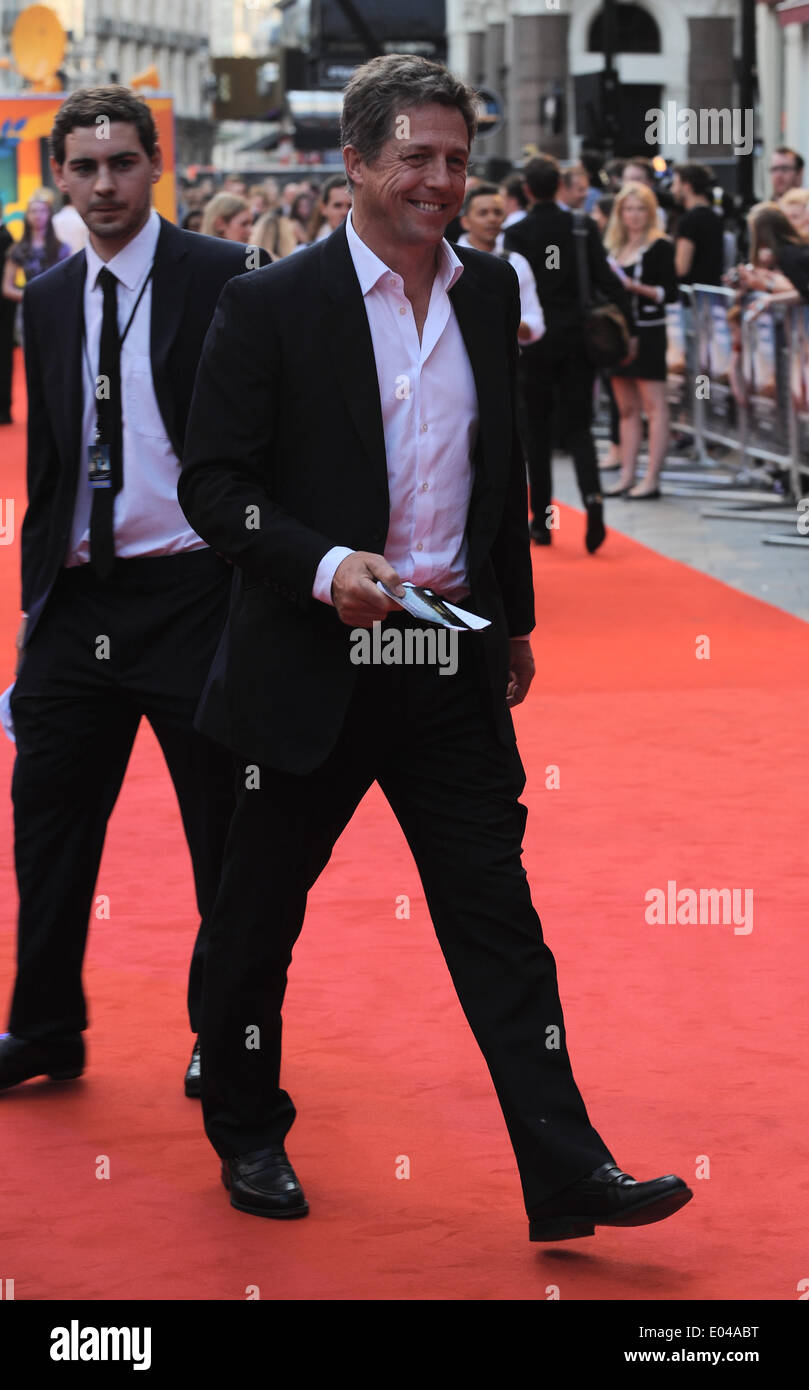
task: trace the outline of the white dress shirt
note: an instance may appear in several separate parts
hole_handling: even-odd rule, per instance
[[[73,254],[84,248],[88,241],[89,231],[84,221],[76,209],[72,204],[67,204],[52,217],[52,224],[58,239],[68,245]]]
[[[168,438],[156,398],[152,378],[150,348],[152,281],[148,283],[121,350],[123,437],[123,486],[115,496],[113,524],[116,556],[126,558],[171,554],[204,548],[206,543],[190,528],[176,498],[180,463]],[[93,490],[87,478],[87,447],[95,440],[96,389],[104,296],[97,277],[104,264],[118,278],[117,299],[119,333],[123,332],[153,261],[160,230],[159,215],[153,208],[144,228],[108,262],[103,262],[88,241],[86,248],[87,270],[84,291],[83,399],[81,453],[76,501],[65,563],[68,568],[89,561],[89,532]]]
[[[497,245],[493,253],[502,257],[507,256],[508,260],[518,277],[521,311],[521,321],[529,326],[532,335],[525,340],[525,344],[536,342],[543,336],[546,327],[543,313],[537,292],[535,279],[530,264],[524,256],[514,251],[506,252],[502,245]],[[468,236],[464,234],[458,240],[457,244],[463,246],[472,246]],[[502,233],[497,240],[501,241]]]
[[[502,226],[503,231],[520,221],[526,216],[526,209],[518,209],[507,215],[504,220]]]
[[[454,601],[468,594],[466,524],[473,479],[472,457],[477,437],[478,403],[472,368],[448,292],[464,268],[446,240],[442,241],[421,343],[411,303],[405,295],[402,278],[383,263],[357,235],[350,211],[345,222],[349,248],[364,298],[377,369],[387,463],[391,519],[383,555],[403,580],[431,587]],[[322,558],[315,577],[312,596],[331,604],[331,584],[338,565],[353,551],[336,545]]]

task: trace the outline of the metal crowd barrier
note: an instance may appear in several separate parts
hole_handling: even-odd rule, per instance
[[[686,294],[686,302],[668,306],[668,393],[673,434],[692,438],[691,459],[669,457],[660,476],[674,495],[703,497],[723,504],[702,509],[702,515],[742,521],[769,521],[792,532],[761,537],[765,543],[809,546],[809,537],[802,534],[798,502],[809,490],[809,306],[776,306],[751,320],[746,312],[754,297],[741,301],[741,315],[731,322],[727,312],[738,300],[735,292],[729,288],[695,285]],[[709,449],[725,451],[717,463]]]

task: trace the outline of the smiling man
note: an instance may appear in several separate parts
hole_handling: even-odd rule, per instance
[[[23,301],[28,408],[28,504],[21,535],[23,619],[18,637],[20,666],[11,702],[17,742],[13,787],[16,865],[19,889],[18,966],[8,1034],[0,1038],[0,1090],[43,1074],[68,1080],[82,1073],[87,1019],[81,974],[91,903],[107,827],[142,715],[153,725],[175,786],[192,861],[201,922],[190,972],[188,1000],[192,1031],[197,1033],[206,918],[212,904],[234,797],[228,755],[192,728],[193,713],[225,619],[232,570],[190,527],[177,502],[176,486],[196,365],[218,295],[229,278],[258,263],[258,252],[179,230],[152,209],[152,188],[162,175],[162,157],[150,108],[124,87],[107,86],[76,91],[59,107],[50,140],[52,174],[89,228],[88,246],[26,286]],[[197,1047],[185,1080],[186,1094],[199,1094]],[[137,895],[112,910],[138,912]]]
[[[377,780],[393,809],[417,862],[433,922],[464,1010],[489,1067],[518,1160],[534,1240],[591,1235],[595,1223],[641,1224],[668,1216],[692,1195],[676,1176],[638,1184],[619,1170],[591,1124],[571,1073],[553,957],[545,944],[521,863],[523,775],[509,708],[525,699],[534,671],[528,636],[534,624],[525,469],[514,421],[519,294],[516,274],[503,260],[467,247],[454,252],[442,234],[463,203],[468,155],[476,124],[476,96],[442,67],[421,58],[390,55],[359,68],[344,93],[342,144],[354,204],[343,228],[303,253],[228,285],[220,300],[199,369],[178,496],[193,527],[235,564],[236,578],[228,625],[201,704],[198,726],[238,754],[244,768],[212,925],[202,1024],[204,1118],[233,1207],[261,1217],[304,1217],[309,1207],[283,1145],[296,1111],[280,1082],[282,1005],[291,953],[303,923],[307,895],[364,793]],[[395,591],[404,580],[431,587],[491,620],[485,631],[461,634],[456,672],[445,680],[438,664],[360,666],[352,662],[352,629],[412,623],[377,587],[378,579]]]

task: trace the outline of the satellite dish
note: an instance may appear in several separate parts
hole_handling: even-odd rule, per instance
[[[14,25],[11,36],[11,47],[18,71],[31,82],[37,84],[48,84],[45,90],[54,90],[52,79],[62,63],[66,45],[66,34],[55,12],[45,5],[35,4],[21,12]]]

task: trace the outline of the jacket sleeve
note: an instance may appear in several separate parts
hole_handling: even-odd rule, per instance
[[[660,237],[653,243],[647,258],[649,279],[647,283],[661,286],[665,292],[664,303],[673,303],[679,300],[679,287],[675,269],[674,246],[668,237]],[[647,264],[644,264],[644,279],[646,274]]]
[[[277,444],[278,414],[281,392],[281,344],[276,326],[267,310],[267,296],[260,294],[253,278],[272,273],[259,270],[232,278],[224,286],[204,343],[189,413],[178,497],[183,511],[195,531],[226,559],[239,566],[249,578],[283,583],[293,601],[305,610],[312,601],[312,588],[319,561],[336,543],[293,518],[272,499],[272,462]]]
[[[53,519],[51,513],[57,489],[57,479],[60,465],[56,442],[52,431],[42,386],[42,376],[35,321],[30,292],[25,290],[22,301],[25,369],[27,392],[27,481],[28,503],[21,530],[22,609],[26,612],[36,594],[35,585],[38,572],[47,554],[49,533]]]
[[[516,409],[517,335],[520,319],[520,299],[516,274],[512,271],[514,286],[506,318],[507,349],[509,354],[509,372],[511,383],[512,417],[508,482],[502,519],[490,553],[504,607],[509,637],[529,635],[535,625],[532,567],[528,526],[528,496],[525,458],[517,427]]]

